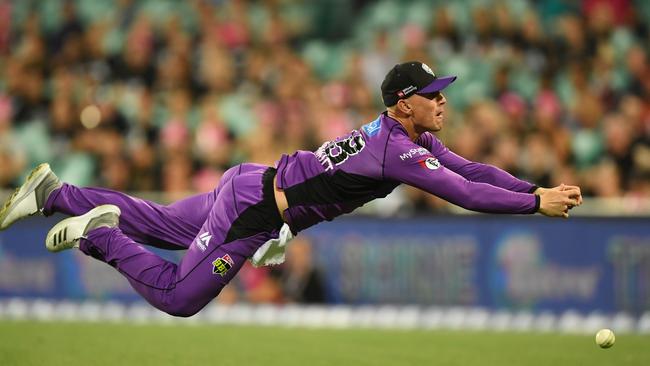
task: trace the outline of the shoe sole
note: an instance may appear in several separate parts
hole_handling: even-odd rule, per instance
[[[92,220],[100,217],[106,214],[115,214],[120,216],[121,212],[118,206],[112,205],[101,205],[80,216],[72,217],[63,220],[56,224],[48,233],[46,237],[46,248],[52,252],[57,252],[72,248],[76,241],[84,237],[86,229]],[[77,229],[69,229],[74,226]],[[55,238],[58,234],[59,238]]]
[[[38,186],[47,176],[47,174],[40,174],[49,170],[50,170],[49,163],[44,163],[39,165],[31,171],[24,183],[12,193],[12,195],[8,198],[0,211],[0,231],[7,228],[12,224],[5,223],[5,221],[11,211],[32,193],[33,193]],[[35,210],[38,210],[37,206]],[[33,213],[39,212],[37,211]]]

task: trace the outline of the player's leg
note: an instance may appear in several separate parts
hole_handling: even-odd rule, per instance
[[[110,204],[117,205],[121,209],[120,230],[135,241],[144,244],[166,249],[187,249],[195,238],[213,206],[217,195],[222,187],[241,171],[241,167],[233,167],[224,173],[216,189],[207,193],[197,194],[168,205],[161,205],[154,202],[132,197],[123,193],[103,188],[83,188],[64,183],[59,189],[53,191],[43,207],[43,212],[47,215],[58,212],[74,216],[82,214],[99,205]]]
[[[212,249],[204,253],[188,252],[178,264],[167,261],[152,253],[142,246],[134,242],[117,228],[102,227],[90,232],[81,243],[80,249],[85,253],[114,267],[126,278],[134,289],[154,307],[171,315],[185,317],[194,315],[214,299],[239,271],[245,262],[264,242],[273,238],[266,232],[254,237],[219,245],[214,244]]]
[[[214,201],[214,192],[192,197],[171,207],[162,206],[155,203],[131,197],[125,194],[107,189],[93,188],[82,188],[61,182],[47,164],[41,164],[33,170],[25,181],[5,202],[0,210],[0,230],[4,230],[20,219],[39,214],[49,215],[58,212],[74,216],[82,215],[98,206],[106,204],[114,204],[121,208],[124,219],[121,225],[123,230],[137,241],[142,241],[171,249],[186,249],[204,222]],[[178,208],[192,206],[193,210],[187,210],[177,213]]]
[[[203,301],[197,301],[197,294],[190,293],[187,299],[193,300],[190,307],[187,301],[176,301],[178,283],[187,280],[196,280],[196,276],[191,275],[185,279],[180,276],[179,266],[156,255],[126,236],[119,228],[119,207],[112,205],[101,205],[83,215],[68,218],[55,225],[47,235],[46,246],[50,251],[56,252],[77,247],[87,254],[112,266],[125,276],[134,289],[153,306],[172,315],[181,316],[192,315],[209,302],[232,277],[246,260],[235,256],[222,257],[225,264],[219,263],[223,275],[227,274],[228,270],[222,269],[230,266],[230,274],[220,282],[210,281],[213,288],[207,289],[203,286],[200,290]],[[199,282],[205,282],[211,280],[203,278]],[[237,264],[233,259],[237,259]]]
[[[6,201],[0,209],[0,230],[4,230],[20,219],[39,214],[50,215],[57,212],[73,216],[81,215],[100,205],[113,204],[118,206],[122,212],[121,229],[136,241],[167,249],[186,249],[198,232],[213,204],[219,187],[225,184],[236,173],[237,168],[225,173],[218,188],[214,191],[189,197],[167,206],[136,198],[112,190],[97,188],[83,188],[61,182],[47,164],[41,164],[31,172],[25,182]]]
[[[119,228],[136,242],[167,249],[186,249],[198,232],[202,223],[205,219],[214,201],[215,192],[204,193],[190,197],[177,204],[177,207],[192,207],[194,210],[185,210],[181,212],[177,209],[158,204],[154,202],[133,197],[123,193],[103,188],[85,187],[78,187],[64,182],[60,188],[52,192],[43,209],[44,214],[48,216],[56,212],[74,216],[83,214],[100,205],[111,204],[120,208],[121,214]]]
[[[86,232],[83,239],[74,238],[59,244],[59,248],[70,248],[75,239],[80,242],[80,248],[83,252],[107,263],[114,267],[125,276],[137,292],[155,307],[176,316],[189,316],[197,312],[213,299],[234,276],[246,260],[265,242],[278,237],[282,221],[273,198],[272,175],[262,170],[252,174],[245,174],[234,178],[233,184],[225,185],[220,192],[216,202],[193,244],[178,265],[167,261],[150,252],[122,233],[118,227],[103,226],[90,230],[76,230],[75,232]],[[66,229],[72,224],[79,225],[88,223],[92,218],[86,217],[85,221],[79,218],[70,218],[57,225],[48,236],[48,248],[52,247],[49,242],[50,238],[61,238]],[[266,171],[272,173],[272,168]]]

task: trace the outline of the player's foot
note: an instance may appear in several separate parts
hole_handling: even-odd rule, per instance
[[[7,199],[0,210],[0,230],[5,230],[12,224],[21,219],[41,213],[47,199],[50,193],[62,185],[59,179],[52,171],[48,163],[43,163],[32,170],[22,186],[16,189],[14,193]]]
[[[46,239],[46,248],[53,253],[72,248],[79,248],[79,243],[81,238],[85,238],[88,232],[101,227],[117,227],[119,223],[120,209],[114,205],[102,205],[94,208],[83,215],[69,218],[63,220],[54,226],[48,233]]]

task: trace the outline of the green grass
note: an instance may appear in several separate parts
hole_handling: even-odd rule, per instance
[[[613,348],[606,350],[599,349],[590,336],[514,333],[442,331],[345,330],[317,330],[297,328],[163,325],[147,325],[0,321],[0,365],[62,365],[66,366],[87,365],[235,365],[239,366],[260,365],[269,366],[316,365],[500,365],[617,365],[650,365],[650,336],[619,335]]]

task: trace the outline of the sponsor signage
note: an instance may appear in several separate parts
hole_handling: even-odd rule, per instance
[[[364,304],[409,304],[451,306],[477,306],[489,309],[498,309],[561,312],[571,308],[584,313],[595,311],[610,313],[622,311],[637,315],[650,310],[650,229],[645,218],[571,218],[570,222],[540,217],[477,215],[379,219],[352,216],[315,226],[298,234],[313,241],[315,262],[324,271],[328,298],[335,303]],[[45,249],[43,239],[50,228],[60,217],[28,219],[0,233],[0,298],[16,297],[82,300],[86,299],[135,301],[141,299],[116,270],[75,250],[52,254]],[[234,263],[228,254],[211,258],[214,276],[227,276]],[[183,253],[146,248],[176,263]],[[209,240],[202,239],[201,244],[208,245]]]

